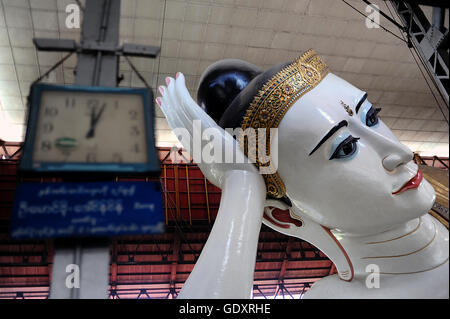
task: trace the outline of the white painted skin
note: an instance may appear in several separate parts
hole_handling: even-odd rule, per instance
[[[370,107],[369,97],[356,114],[355,106],[365,93],[333,74],[328,74],[316,87],[301,98],[290,108],[280,123],[278,131],[278,140],[279,156],[278,172],[287,189],[287,194],[295,206],[321,225],[355,235],[360,234],[368,235],[382,232],[422,215],[432,207],[435,199],[434,188],[424,179],[418,189],[396,195],[392,194],[416,175],[418,167],[413,161],[413,152],[399,141],[381,119],[377,125],[369,127],[362,121],[360,116],[364,109]],[[350,158],[336,159],[330,160],[333,142],[339,134],[349,133],[354,137],[360,138],[357,143],[358,147],[357,153]],[[348,121],[348,126],[342,128],[332,136],[310,156],[310,153],[331,128],[343,120]],[[349,115],[340,102],[341,100],[353,110],[353,116]]]
[[[177,298],[218,298],[236,299],[251,298],[253,285],[253,278],[258,240],[265,199],[265,185],[262,177],[252,164],[222,164],[218,163],[206,164],[200,161],[198,165],[209,181],[223,190],[218,214],[206,244],[194,268]],[[192,124],[194,120],[202,120],[202,130],[209,128],[217,128],[217,132],[222,132],[222,144],[240,153],[244,157],[235,139],[221,128],[193,101],[186,88],[184,76],[180,73],[175,81],[172,77],[167,79],[168,86],[159,88],[163,98],[157,100],[172,129],[181,128],[186,128],[192,139],[194,134]],[[190,149],[190,141],[180,140],[184,147]],[[202,147],[207,143],[203,140]]]
[[[368,127],[360,115],[370,107],[370,97],[362,104],[357,115],[355,107],[365,93],[333,74],[328,74],[316,88],[306,94],[291,107],[280,123],[278,131],[278,164],[278,174],[285,184],[288,197],[292,200],[291,215],[300,217],[304,222],[302,228],[291,225],[287,230],[264,220],[265,224],[283,233],[309,241],[323,251],[336,265],[338,274],[317,282],[304,297],[313,298],[449,298],[448,249],[448,229],[427,213],[435,201],[435,191],[424,178],[419,187],[394,195],[396,191],[416,175],[419,167],[412,161],[413,153],[397,139],[387,126],[380,120],[378,125]],[[349,158],[329,160],[339,134],[349,134],[359,138],[357,153]],[[375,263],[381,272],[379,289],[368,289],[365,283],[368,273],[365,267]],[[332,244],[315,225],[322,225],[330,228],[350,260],[350,266],[341,251],[337,253]],[[344,119],[349,124],[335,133],[310,156],[311,151],[330,129]],[[342,105],[341,100],[354,111],[351,117]],[[349,282],[345,281],[351,272],[353,268],[353,279]],[[276,204],[276,208],[289,209],[281,203]]]
[[[290,209],[291,216],[302,219],[304,226],[283,228],[264,220],[265,224],[280,232],[309,241],[324,252],[335,263],[340,277],[331,276],[315,285],[306,296],[317,298],[365,298],[448,297],[448,231],[430,215],[420,218],[420,227],[412,229],[418,218],[428,212],[435,200],[435,193],[430,184],[423,180],[419,187],[396,195],[392,194],[417,174],[417,167],[412,161],[412,152],[398,141],[391,131],[381,121],[375,126],[368,128],[360,115],[370,107],[370,102],[364,102],[356,115],[355,106],[365,93],[333,74],[328,74],[319,85],[299,99],[289,110],[280,123],[278,131],[278,144],[278,172],[285,185],[293,205]],[[289,209],[281,201],[270,200],[265,203],[265,188],[261,176],[251,164],[211,164],[199,163],[200,168],[210,182],[222,189],[222,198],[217,219],[201,255],[180,294],[181,298],[250,298],[252,291],[254,265],[263,206]],[[223,132],[222,139],[224,144],[229,144],[239,152],[236,141],[216,124],[191,98],[186,88],[183,74],[178,74],[177,79],[168,78],[168,87],[160,87],[163,98],[157,99],[172,129],[182,127],[193,133],[192,120],[199,119],[205,127],[215,127]],[[344,134],[360,137],[355,155],[345,159],[329,159],[337,139]],[[383,275],[382,286],[379,290],[367,289],[364,283],[366,278],[365,267],[372,262],[378,263],[383,272],[403,275]],[[332,127],[345,119],[349,124],[336,132],[311,155],[311,151]],[[342,247],[338,246],[321,225],[331,229]],[[342,105],[341,100],[353,110],[353,116],[349,115]],[[391,258],[364,259],[368,257],[396,256]],[[420,290],[416,289],[415,280],[422,285]],[[384,243],[367,245],[371,241]],[[186,149],[189,143],[181,141]],[[270,210],[266,209],[266,214],[271,216]],[[390,240],[397,237],[403,237],[398,240]]]

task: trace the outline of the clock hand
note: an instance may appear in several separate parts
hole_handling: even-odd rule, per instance
[[[86,137],[86,138],[90,138],[94,137],[95,133],[95,128],[106,106],[104,103],[98,114],[96,116],[95,111],[95,110],[93,107],[91,114],[91,120],[90,125],[91,123],[90,129],[87,134]]]
[[[92,138],[94,136],[95,122],[95,109],[93,108],[91,109],[90,120],[90,128],[86,136],[86,138]]]
[[[94,127],[100,118],[106,106],[106,104],[103,104],[103,105],[96,117],[95,116],[94,123]]]

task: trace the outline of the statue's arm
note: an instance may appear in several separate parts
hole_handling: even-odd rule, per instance
[[[250,298],[252,294],[254,269],[265,198],[265,186],[258,173],[236,170],[226,172],[222,190],[222,195],[218,214],[208,239],[196,264],[179,295],[179,298]]]
[[[180,298],[250,298],[252,293],[255,262],[259,235],[263,215],[266,190],[263,178],[255,166],[246,160],[235,139],[218,125],[195,103],[186,89],[184,75],[178,74],[176,79],[166,78],[167,87],[159,87],[162,97],[157,100],[171,127],[183,145],[190,153],[196,142],[196,134],[201,136],[206,129],[213,129],[217,134],[224,149],[233,150],[234,154],[243,161],[230,163],[223,161],[208,163],[193,155],[194,160],[208,180],[216,186],[222,189],[222,195],[218,214],[208,239],[193,270],[179,295]],[[202,149],[208,141],[202,139],[197,141],[202,145],[197,145]],[[194,124],[201,122],[200,133]]]

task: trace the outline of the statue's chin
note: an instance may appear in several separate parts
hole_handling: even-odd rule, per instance
[[[322,216],[319,212],[311,211],[305,213],[302,209],[298,207],[298,202],[293,201],[293,209],[300,217],[303,213],[316,222],[331,229],[338,231],[344,235],[355,236],[373,235],[396,228],[409,221],[424,215],[431,209],[435,201],[436,197],[435,191],[428,181],[424,179],[418,189],[408,190],[403,193],[398,195],[394,195],[394,201],[389,204],[380,200],[380,206],[371,213],[370,208],[362,209],[355,214],[355,212],[345,211],[340,218],[336,218],[337,212],[334,210],[334,216]],[[363,220],[359,217],[364,214]]]
[[[427,213],[432,208],[434,203],[436,199],[436,194],[434,189],[431,185],[427,180],[423,179],[422,182],[417,190],[411,190],[409,194],[404,195],[412,195],[405,200],[408,202],[408,209],[405,210],[405,215],[410,216],[409,220],[419,217]],[[414,192],[418,192],[414,196]]]

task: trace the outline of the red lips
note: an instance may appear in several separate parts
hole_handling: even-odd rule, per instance
[[[396,195],[401,193],[407,190],[412,189],[418,188],[423,178],[422,174],[419,169],[417,173],[411,180],[410,180],[405,184],[398,190],[397,191],[392,193],[392,194]]]

